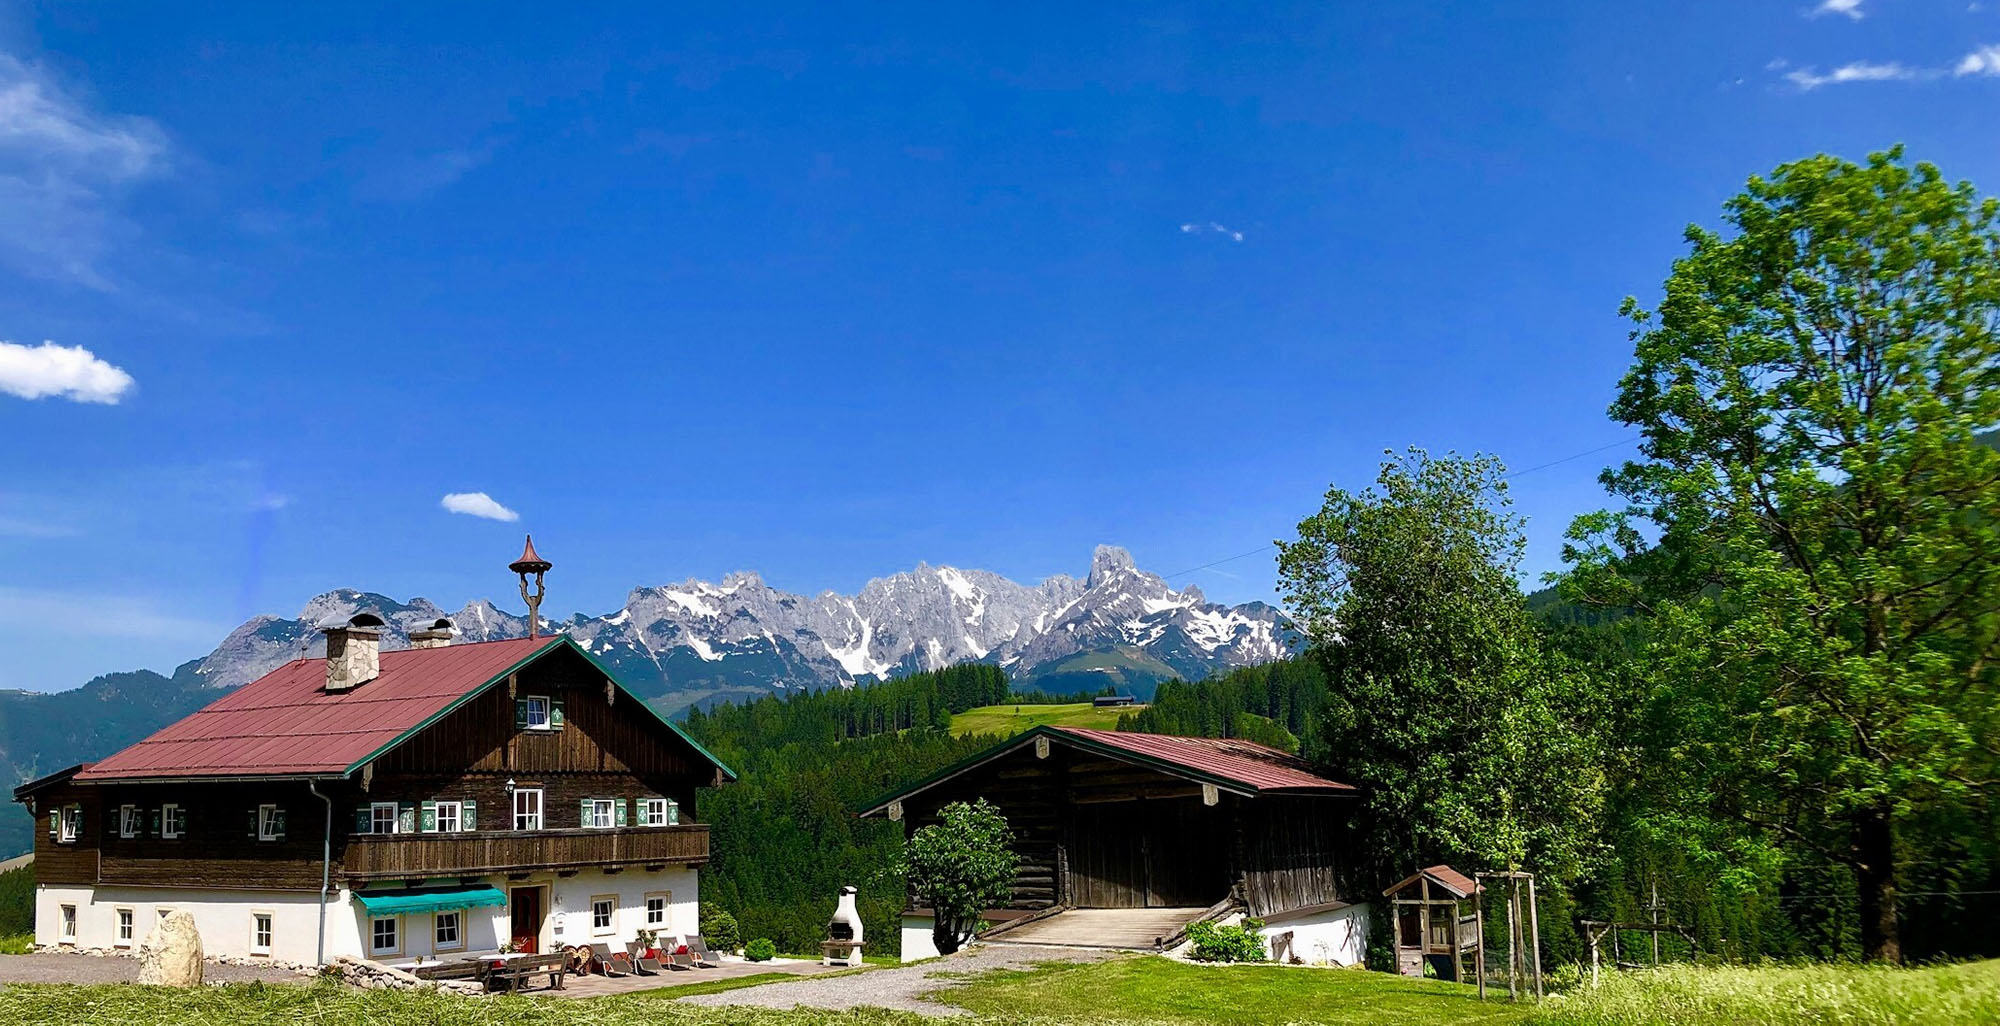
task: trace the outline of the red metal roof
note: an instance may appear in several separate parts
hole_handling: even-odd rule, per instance
[[[1473,879],[1466,876],[1448,865],[1438,865],[1425,868],[1383,890],[1385,896],[1393,894],[1427,877],[1434,883],[1440,885],[1457,898],[1466,898],[1484,889]]]
[[[181,777],[312,775],[340,774],[542,649],[564,643],[560,637],[508,640],[381,653],[378,677],[348,692],[325,692],[326,662],[320,658],[297,659],[227,694],[207,706],[76,774],[79,781]]]
[[[1051,732],[1076,737],[1096,744],[1127,751],[1153,760],[1170,763],[1239,784],[1259,792],[1353,792],[1355,787],[1316,775],[1307,762],[1275,748],[1237,739],[1197,738],[1055,726]]]

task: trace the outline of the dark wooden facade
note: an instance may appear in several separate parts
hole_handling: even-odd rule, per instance
[[[312,785],[331,800],[331,878],[335,885],[594,867],[701,865],[709,858],[708,828],[696,822],[696,789],[722,782],[722,771],[569,647],[558,646],[410,737],[349,778],[318,780]],[[35,862],[38,883],[218,889],[316,889],[320,886],[329,810],[303,780],[80,783],[58,777],[26,793],[36,815]],[[475,829],[459,832],[368,833],[357,830],[373,803],[395,803],[400,811],[436,801],[472,802]],[[561,699],[565,718],[560,730],[523,729],[516,724],[515,699],[531,695]],[[543,791],[542,830],[514,830],[510,785]],[[626,803],[626,822],[614,828],[590,828],[583,820],[583,799],[613,799]],[[640,826],[636,801],[668,797],[678,802],[679,826]],[[73,842],[59,841],[51,819],[69,805],[82,805],[81,829]],[[283,836],[260,840],[256,810],[264,804],[284,809]],[[169,802],[186,811],[181,837],[164,837],[158,813]],[[139,837],[119,837],[120,809],[128,804],[140,810]]]
[[[1008,909],[1037,910],[1057,906],[1091,908],[1207,907],[1233,900],[1257,916],[1342,901],[1336,873],[1347,805],[1336,797],[1249,796],[1209,787],[1173,772],[1056,744],[1027,743],[898,801],[898,810],[911,832],[936,821],[945,804],[983,798],[998,807],[1016,834],[1015,849],[1022,859]]]

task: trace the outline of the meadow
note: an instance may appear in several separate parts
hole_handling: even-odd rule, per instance
[[[1602,986],[1552,997],[1540,1006],[1477,1000],[1469,987],[1348,970],[1315,970],[1266,966],[1201,967],[1150,956],[1085,966],[1060,964],[978,977],[939,996],[973,1013],[959,1021],[974,1024],[1229,1023],[1268,1026],[1290,1023],[1353,1026],[1483,1023],[1535,1026],[1726,1026],[1942,1026],[2000,1021],[2000,960],[1906,970],[1833,964],[1754,967],[1677,967],[1608,977]],[[675,990],[580,1001],[527,997],[467,998],[431,993],[363,992],[326,984],[252,985],[178,991],[130,986],[16,986],[0,988],[0,1022],[106,1026],[303,1023],[319,1026],[599,1026],[807,1026],[811,1024],[926,1024],[938,1020],[877,1009],[842,1012],[689,1007],[674,1000]]]
[[[956,736],[983,735],[1009,737],[1034,727],[1046,725],[1105,730],[1116,730],[1120,715],[1136,713],[1146,706],[1098,708],[1088,702],[1060,704],[1003,704],[978,707],[952,716],[950,730]]]

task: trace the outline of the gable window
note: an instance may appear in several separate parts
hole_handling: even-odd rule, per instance
[[[271,951],[273,927],[273,914],[269,912],[252,912],[252,932],[250,949],[252,954],[261,955],[269,955]]]
[[[161,807],[161,836],[166,839],[178,839],[186,833],[186,810],[177,804],[168,803]]]
[[[122,805],[119,811],[119,837],[128,839],[139,837],[142,831],[141,813],[138,807],[131,805]]]
[[[435,806],[435,820],[437,832],[453,833],[461,831],[461,812],[462,806],[460,802],[437,802]]]
[[[74,942],[77,937],[77,906],[72,904],[62,904],[60,908],[60,940]]]
[[[397,832],[398,806],[393,802],[375,802],[370,807],[370,832],[377,834],[391,834]]]
[[[549,699],[544,696],[529,696],[524,699],[525,728],[535,730],[547,730],[551,728]]]
[[[115,945],[122,947],[129,947],[133,943],[135,922],[134,911],[130,908],[117,908],[116,913],[116,922]]]
[[[370,923],[370,950],[372,954],[396,954],[400,952],[399,933],[399,920],[395,917],[373,918]]]
[[[614,800],[604,799],[586,800],[586,815],[582,825],[590,828],[607,829],[614,826]]]
[[[463,946],[461,938],[461,913],[457,911],[444,911],[436,914],[434,930],[435,950],[457,949]]]
[[[651,929],[663,929],[667,924],[667,910],[671,897],[670,893],[652,893],[645,896],[645,927]]]
[[[58,841],[62,843],[75,843],[80,835],[82,820],[82,805],[68,805],[60,809],[60,819]]]
[[[542,790],[538,788],[522,788],[515,791],[513,796],[514,830],[542,830],[543,816]]]
[[[591,928],[593,934],[606,934],[614,932],[613,925],[616,900],[614,896],[596,896],[591,899]]]
[[[257,836],[260,841],[284,840],[286,832],[286,820],[285,809],[280,806],[267,804],[258,806],[258,823]]]
[[[678,821],[676,804],[667,798],[647,798],[640,803],[641,813],[641,826],[663,826],[672,825]]]

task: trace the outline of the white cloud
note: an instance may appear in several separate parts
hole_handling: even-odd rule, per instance
[[[0,259],[30,277],[76,283],[107,292],[115,287],[99,268],[102,255],[117,237],[136,235],[136,229],[118,209],[118,197],[129,185],[161,171],[167,149],[164,136],[153,122],[142,118],[110,116],[94,111],[39,68],[0,53]]]
[[[441,507],[450,512],[501,521],[511,522],[519,520],[518,513],[504,506],[483,492],[448,493],[440,500]]]
[[[59,346],[50,340],[34,348],[8,341],[0,341],[0,391],[28,399],[58,396],[80,402],[115,404],[134,384],[134,379],[125,371],[99,358],[82,346]]]
[[[1193,234],[1212,233],[1221,235],[1239,243],[1244,241],[1244,234],[1240,231],[1234,230],[1215,222],[1205,223],[1184,223],[1179,226],[1179,230],[1185,234]]]
[[[1828,14],[1839,14],[1858,21],[1864,17],[1862,9],[1864,0],[1824,0],[1810,12],[1810,16],[1816,17]]]
[[[1828,85],[1861,82],[1908,81],[1935,77],[1935,72],[1921,69],[1914,69],[1897,62],[1882,63],[1859,61],[1843,65],[1821,75],[1814,67],[1802,67],[1787,73],[1784,77],[1802,90],[1811,90]]]
[[[2000,45],[1986,45],[1964,56],[1955,67],[1953,74],[1958,77],[1975,75],[1992,76],[2000,76]]]

